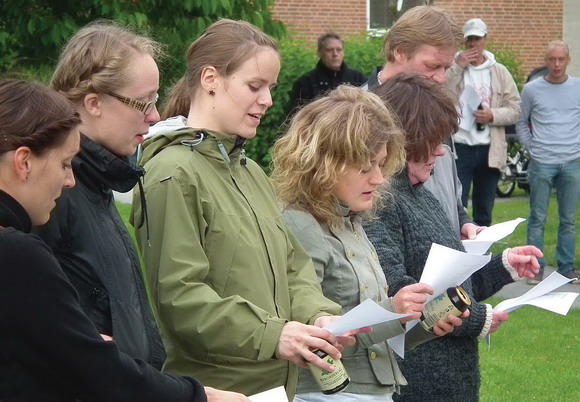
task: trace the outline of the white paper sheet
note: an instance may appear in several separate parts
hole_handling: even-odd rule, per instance
[[[279,386],[279,387],[268,390],[248,397],[252,402],[288,402],[287,395],[283,386]]]
[[[551,292],[544,295],[528,301],[525,303],[527,304],[547,310],[562,315],[567,315],[571,307],[575,300],[579,295],[579,293],[571,292]]]
[[[434,291],[433,295],[427,295],[427,302],[431,300],[447,290],[447,288],[457,286],[464,282],[471,275],[490,261],[492,255],[476,255],[466,253],[433,243],[430,250],[422,275],[419,282],[427,284],[433,287]],[[394,352],[402,358],[404,358],[404,334],[388,340],[388,344]],[[406,323],[406,332],[409,332],[413,327],[419,323],[419,320],[414,320]]]
[[[368,299],[363,302],[345,314],[339,319],[324,327],[336,336],[341,335],[348,331],[387,322],[408,316],[410,314],[396,314],[385,309],[372,300]]]
[[[465,248],[468,253],[483,255],[488,251],[492,244],[510,235],[521,222],[526,220],[523,218],[515,218],[517,219],[496,224],[489,227],[480,232],[475,239],[469,240],[463,240],[462,242]]]
[[[403,359],[404,359],[405,355],[405,336],[406,334],[404,333],[388,339],[387,338],[387,342],[390,348],[399,356]],[[407,333],[410,328],[407,323]],[[414,323],[416,324],[419,321],[415,319]]]
[[[430,250],[422,275],[419,282],[433,286],[434,294],[427,297],[428,301],[433,299],[445,291],[450,287],[458,286],[471,276],[475,272],[488,263],[491,259],[491,255],[476,255],[466,253],[433,243]]]
[[[467,131],[471,130],[475,122],[475,117],[473,113],[477,110],[478,107],[481,102],[481,98],[477,92],[473,87],[469,85],[465,85],[464,89],[459,99],[460,107],[459,111],[462,117],[461,118],[459,127]]]
[[[556,272],[554,272],[523,295],[515,298],[505,300],[499,303],[495,308],[495,310],[510,312],[515,310],[525,305],[531,305],[555,312],[559,314],[566,315],[578,294],[573,292],[557,292],[549,293],[554,290],[571,281],[572,279],[567,278]]]

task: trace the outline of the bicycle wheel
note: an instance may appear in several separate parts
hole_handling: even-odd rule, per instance
[[[505,198],[510,197],[513,192],[515,188],[516,184],[513,180],[509,180],[507,177],[511,175],[511,170],[509,166],[506,169],[506,173],[501,176],[496,189],[496,193],[498,197]]]

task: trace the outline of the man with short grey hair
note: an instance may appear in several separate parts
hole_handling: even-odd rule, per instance
[[[559,273],[571,279],[577,278],[573,283],[580,283],[577,279],[580,275],[575,269],[576,243],[576,219],[580,196],[580,79],[567,75],[566,70],[570,62],[569,49],[565,43],[559,40],[550,42],[547,48],[545,59],[548,70],[547,76],[528,82],[522,92],[522,114],[516,125],[517,134],[531,158],[528,167],[528,176],[530,187],[530,212],[527,228],[527,242],[544,251],[544,231],[552,187],[556,188],[559,220],[556,256]],[[540,259],[541,272],[533,279],[529,279],[528,284],[535,284],[542,280],[545,263],[544,258]]]

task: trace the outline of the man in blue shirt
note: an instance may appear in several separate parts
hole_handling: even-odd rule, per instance
[[[559,222],[556,255],[559,273],[571,279],[580,277],[574,266],[576,242],[576,218],[580,197],[580,79],[566,75],[566,69],[570,62],[569,49],[563,41],[553,41],[548,44],[545,60],[549,73],[542,78],[532,81],[525,85],[522,93],[521,116],[516,125],[518,137],[531,157],[528,169],[530,188],[530,213],[527,230],[527,243],[544,250],[544,231],[551,190],[555,186],[557,194]],[[534,279],[529,279],[528,284],[535,284],[543,279],[543,269],[545,262],[541,258],[540,263],[542,270]],[[573,283],[580,283],[577,279]]]

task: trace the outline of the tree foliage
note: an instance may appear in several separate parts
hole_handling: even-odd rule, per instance
[[[231,18],[251,22],[279,40],[282,65],[277,87],[273,93],[273,105],[266,114],[259,128],[257,137],[247,143],[248,155],[267,170],[271,159],[270,151],[273,143],[285,130],[291,88],[295,80],[315,66],[317,59],[315,45],[299,39],[285,38],[286,30],[281,22],[273,20],[270,10],[275,0],[41,0],[3,0],[0,4],[0,71],[18,72],[28,77],[48,82],[61,49],[67,39],[81,27],[98,18],[112,19],[124,25],[128,25],[166,45],[168,56],[160,65],[162,76],[160,94],[161,98],[172,83],[182,76],[185,71],[185,54],[188,47],[208,25],[221,18]],[[345,47],[345,61],[349,66],[369,75],[375,67],[384,64],[379,54],[385,37],[361,35],[347,37]],[[498,60],[508,68],[521,88],[524,77],[516,53],[506,48],[499,48],[490,43],[490,50],[495,53]]]
[[[58,0],[5,0],[0,3],[0,69],[4,71],[27,71],[29,75],[45,80],[56,63],[60,50],[68,38],[81,27],[94,20],[101,18],[114,20],[124,25],[128,25],[143,33],[147,33],[155,39],[167,45],[169,57],[166,66],[162,66],[164,83],[171,82],[176,76],[184,71],[184,55],[189,44],[209,25],[220,18],[241,19],[252,23],[276,38],[281,38],[285,33],[284,25],[280,22],[273,20],[270,10],[274,0]]]

